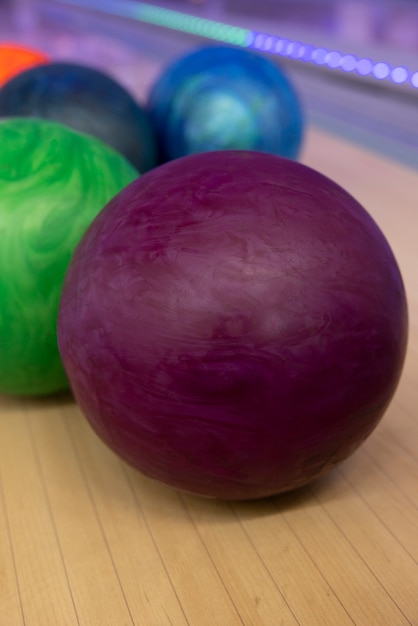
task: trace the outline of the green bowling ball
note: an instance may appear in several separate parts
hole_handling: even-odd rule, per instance
[[[56,335],[58,308],[64,276],[73,251],[94,218],[111,198],[138,176],[137,172],[121,155],[98,140],[74,131],[57,123],[31,119],[5,119],[0,122],[0,393],[5,394],[38,396],[60,392],[69,387],[59,354]]]

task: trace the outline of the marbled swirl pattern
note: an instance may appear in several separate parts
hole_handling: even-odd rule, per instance
[[[16,119],[0,122],[0,392],[18,394],[43,394],[58,391],[68,385],[61,363],[56,342],[56,321],[58,305],[64,275],[74,249],[92,220],[110,199],[138,175],[133,167],[118,154],[97,140],[74,132],[56,123],[31,120]]]
[[[0,90],[0,117],[27,117],[51,120],[65,125],[75,130],[95,137],[119,152],[141,173],[153,168],[157,162],[157,153],[156,140],[150,120],[146,112],[124,87],[112,78],[103,72],[94,68],[72,63],[60,62],[52,62],[22,72],[7,82]]]
[[[73,258],[64,288],[59,321],[59,340],[63,358],[78,401],[95,430],[121,456],[147,474],[184,490],[226,498],[262,497],[299,486],[329,470],[353,452],[377,425],[394,392],[402,369],[407,339],[407,308],[403,282],[390,247],[375,222],[349,194],[324,176],[296,162],[265,154],[227,151],[207,153],[173,161],[143,176],[110,202],[94,223]]]
[[[161,152],[160,159],[166,161],[195,153],[218,150],[237,149],[262,151],[296,159],[302,144],[304,129],[303,112],[298,95],[293,85],[280,68],[265,58],[249,51],[236,48],[218,46],[199,49],[183,57],[167,68],[156,81],[149,94],[148,107],[158,135]]]

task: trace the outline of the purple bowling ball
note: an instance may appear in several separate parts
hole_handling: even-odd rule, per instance
[[[288,491],[318,478],[352,454],[375,428],[392,398],[401,374],[407,344],[407,307],[404,287],[396,260],[381,230],[361,205],[334,182],[304,165],[273,155],[240,150],[198,154],[173,161],[143,175],[117,195],[93,222],[73,257],[62,294],[58,331],[61,356],[78,403],[94,430],[118,455],[145,474],[186,492],[226,499],[253,499]]]

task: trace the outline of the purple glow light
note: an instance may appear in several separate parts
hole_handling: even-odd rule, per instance
[[[278,53],[285,56],[287,47],[289,40],[285,39],[279,39],[276,45],[275,49],[276,53]]]
[[[325,62],[330,68],[334,69],[340,66],[342,59],[343,58],[341,53],[337,51],[332,51],[328,53],[326,57]]]
[[[418,70],[411,71],[406,67],[400,66],[392,68],[388,62],[375,62],[369,59],[359,58],[352,54],[346,54],[337,50],[329,50],[301,42],[287,39],[281,39],[270,33],[259,32],[215,20],[204,18],[142,2],[134,2],[130,0],[106,0],[102,3],[98,0],[55,0],[62,3],[81,7],[89,7],[96,8],[101,12],[128,17],[143,22],[182,32],[188,32],[204,38],[208,38],[247,48],[253,48],[270,53],[288,57],[306,62],[313,62],[318,65],[325,65],[331,69],[337,69],[347,72],[355,72],[360,76],[370,76],[378,80],[388,80],[397,85],[408,82],[413,88],[418,88]]]
[[[293,49],[294,42],[288,40],[286,45],[282,53],[285,56],[290,56]]]
[[[392,69],[391,74],[391,78],[394,83],[398,84],[406,82],[406,81],[408,77],[408,70],[404,67],[399,66]]]
[[[343,55],[340,66],[342,70],[349,72],[353,71],[356,67],[358,60],[354,55],[349,54],[344,56]]]
[[[373,69],[373,73],[374,77],[380,80],[384,79],[388,77],[390,73],[390,67],[387,63],[381,62],[380,62],[375,65]]]
[[[248,31],[248,33],[246,41],[246,47],[253,47],[254,41],[255,41],[256,33],[255,33]]]
[[[301,48],[303,48],[302,44],[300,42],[294,41],[296,42],[292,42],[289,44],[287,52],[290,57],[295,58],[300,58],[300,52]]]
[[[303,46],[303,53],[301,57],[301,60],[306,62],[310,62],[312,60],[312,56],[315,49],[314,46],[310,45],[307,45]]]
[[[255,48],[260,49],[262,49],[264,45],[266,39],[266,35],[260,33],[255,36],[254,44],[253,44]]]
[[[279,54],[283,46],[283,41],[282,39],[278,39],[274,47],[274,52]]]
[[[302,60],[304,60],[304,57],[306,53],[308,46],[304,45],[301,43],[298,49],[297,54],[297,55],[291,58],[296,58]]]
[[[316,48],[312,54],[312,59],[316,64],[321,65],[325,64],[325,61],[327,56],[329,52],[330,51],[324,48]]]
[[[356,72],[362,76],[365,76],[371,73],[373,69],[373,64],[371,60],[369,59],[364,58],[359,60],[356,66]]]
[[[409,81],[412,87],[418,88],[418,71],[412,73],[406,67],[398,66],[393,68],[386,62],[380,62],[374,63],[370,58],[359,58],[352,54],[344,54],[337,50],[331,50],[321,47],[315,47],[295,40],[283,39],[268,34],[253,31],[247,38],[247,46],[282,56],[288,57],[306,62],[312,62],[319,66],[325,65],[331,69],[339,69],[346,72],[354,72],[363,77],[370,76],[378,80],[390,79],[394,84],[401,84]]]
[[[265,41],[264,44],[263,48],[265,51],[269,51],[272,50],[273,47],[276,40],[277,39],[272,36],[268,36]]]

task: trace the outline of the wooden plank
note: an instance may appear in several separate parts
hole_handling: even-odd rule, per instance
[[[52,402],[31,407],[31,429],[33,433],[33,441],[37,451],[39,471],[45,486],[45,491],[55,530],[56,539],[65,564],[67,578],[66,583],[71,592],[75,611],[80,624],[99,624],[104,626],[127,625],[134,624],[117,571],[104,536],[101,521],[97,513],[77,452],[74,448],[63,418],[61,407]],[[55,616],[55,623],[60,624],[59,620]]]
[[[23,608],[21,602],[20,591],[17,577],[16,562],[14,553],[12,547],[10,523],[8,518],[7,507],[3,488],[0,483],[0,621],[11,626],[24,626],[24,621]]]
[[[29,420],[36,417],[27,415],[20,404],[16,403],[12,410],[2,411],[0,422],[0,455],[5,511],[8,519],[9,533],[4,539],[9,539],[8,549],[14,556],[20,600],[19,614],[22,613],[25,625],[54,624],[70,625],[77,624],[77,617],[71,592],[68,583],[68,568],[58,540],[52,509],[47,494],[47,488],[39,466],[39,459],[30,434]]]
[[[353,552],[359,554],[371,573],[378,579],[381,585],[402,614],[404,619],[413,625],[418,619],[418,606],[416,600],[418,592],[418,564],[411,556],[407,548],[402,545],[398,539],[387,527],[387,523],[378,516],[368,504],[367,499],[357,492],[358,487],[345,478],[346,473],[351,465],[355,465],[357,459],[354,457],[348,461],[343,469],[335,470],[341,480],[327,481],[325,490],[318,489],[316,493],[320,502],[330,517],[339,528],[351,546]],[[369,475],[363,475],[362,480],[369,489]],[[351,575],[358,575],[357,570],[351,570]],[[393,623],[386,616],[387,624]],[[390,500],[387,501],[388,511],[390,506]],[[362,455],[360,451],[357,456]]]
[[[179,494],[175,491],[157,484],[143,477],[133,470],[126,470],[127,476],[135,495],[137,503],[142,509],[150,532],[154,539],[188,621],[190,625],[198,624],[204,626],[242,625],[244,622],[227,586],[191,520]]]
[[[83,469],[91,496],[100,521],[107,544],[134,621],[139,624],[143,623],[157,626],[174,625],[182,626],[188,623],[178,599],[175,588],[168,574],[157,545],[149,529],[140,504],[138,504],[125,471],[118,459],[100,442],[74,406],[66,409],[66,423],[72,438],[73,445]]]
[[[279,587],[240,523],[235,510],[227,503],[188,496],[182,496],[193,523],[220,575],[228,588],[235,605],[239,607],[244,624],[262,624],[266,626],[294,625],[299,623]]]

